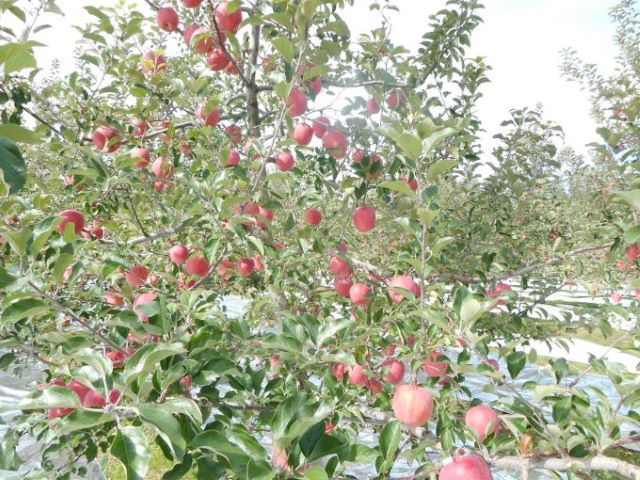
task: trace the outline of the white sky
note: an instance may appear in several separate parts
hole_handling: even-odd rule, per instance
[[[484,97],[478,106],[483,126],[488,132],[483,139],[484,152],[491,151],[491,136],[497,132],[499,123],[507,117],[509,108],[534,107],[539,101],[544,105],[546,117],[559,123],[565,130],[567,143],[581,153],[586,153],[585,145],[597,139],[595,132],[596,126],[590,118],[587,94],[579,89],[578,85],[567,82],[560,75],[560,48],[573,47],[588,61],[600,65],[604,74],[613,70],[613,28],[606,13],[615,0],[485,0],[484,23],[475,33],[472,39],[472,55],[485,56],[492,69],[489,73],[490,82],[482,87]],[[39,50],[39,65],[47,66],[54,57],[61,60],[64,72],[73,68],[72,50],[78,34],[69,26],[84,23],[90,18],[82,8],[86,5],[98,6],[112,4],[118,0],[58,0],[59,5],[66,13],[65,19],[57,16],[46,19],[56,26],[35,36],[49,47]],[[413,48],[418,45],[422,34],[426,29],[429,15],[444,7],[445,0],[395,0],[401,11],[392,14],[392,41]],[[379,13],[368,11],[369,0],[356,0],[356,6],[345,11],[345,19],[351,28],[354,40],[361,33],[379,25]]]

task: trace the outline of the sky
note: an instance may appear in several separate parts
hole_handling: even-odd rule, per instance
[[[478,105],[479,115],[486,133],[482,139],[483,150],[489,153],[494,143],[491,137],[498,132],[500,122],[507,118],[510,109],[543,104],[546,118],[560,124],[565,130],[565,142],[580,153],[587,154],[586,144],[596,140],[596,125],[590,117],[588,94],[580,90],[579,86],[561,77],[559,66],[561,62],[560,49],[567,47],[575,48],[586,61],[599,65],[604,74],[613,72],[614,45],[613,40],[614,30],[606,13],[616,0],[484,0],[483,23],[472,36],[472,56],[484,56],[492,69],[488,74],[491,82],[483,86],[484,97]],[[56,26],[40,33],[36,38],[49,46],[38,51],[41,66],[47,66],[55,57],[61,61],[62,71],[70,71],[75,63],[71,53],[79,35],[70,26],[86,23],[91,17],[81,8],[86,5],[100,6],[117,3],[117,0],[57,0],[66,15],[63,19],[58,16],[45,18]],[[428,16],[444,7],[446,0],[394,0],[400,11],[392,13],[392,42],[411,48],[417,46],[428,24]],[[368,10],[369,0],[355,0],[356,5],[344,11],[344,16],[352,31],[352,38],[357,39],[359,34],[379,25],[379,14]]]

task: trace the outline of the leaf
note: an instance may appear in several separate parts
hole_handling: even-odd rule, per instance
[[[17,322],[25,318],[36,316],[51,309],[51,307],[39,299],[31,298],[23,298],[7,306],[2,313],[2,322],[8,324]]]
[[[157,407],[167,411],[168,412],[174,414],[182,414],[187,416],[197,423],[202,425],[203,419],[201,411],[197,404],[192,399],[182,398],[170,398],[165,400],[165,402],[157,406]]]
[[[58,386],[50,386],[41,391],[37,391],[34,397],[21,400],[19,403],[8,408],[12,409],[29,410],[34,410],[54,408],[76,408],[80,407],[80,399],[76,393],[66,387]],[[0,407],[0,412],[6,407],[4,405]]]
[[[6,138],[0,136],[0,168],[5,182],[10,185],[10,193],[14,193],[20,190],[26,184],[26,166],[22,156],[16,144]]]
[[[354,324],[354,320],[351,318],[338,321],[334,321],[321,327],[317,335],[316,342],[318,348],[322,346],[325,341],[331,338],[334,338],[338,332]]]
[[[75,259],[73,255],[63,252],[58,257],[54,265],[53,272],[54,277],[58,283],[60,283],[67,267],[73,263]]]
[[[112,374],[113,364],[105,356],[90,348],[84,348],[73,353],[74,359],[92,367],[100,377],[104,380]]]
[[[414,193],[407,183],[399,180],[394,181],[388,181],[382,182],[377,185],[378,188],[382,188],[396,191],[409,196],[413,195]]]
[[[456,238],[449,236],[445,237],[442,237],[437,240],[431,248],[431,251],[432,255],[437,256],[446,246],[456,240],[454,239]]]
[[[148,472],[151,459],[151,452],[149,448],[148,440],[142,428],[133,426],[126,426],[120,428],[111,446],[111,454],[121,462],[126,470],[127,476],[127,480],[143,480]]]
[[[572,404],[572,397],[570,396],[563,397],[553,405],[552,412],[552,416],[555,422],[560,422],[566,419],[569,414],[571,410]]]
[[[271,41],[273,45],[276,49],[289,63],[293,61],[295,51],[293,43],[288,39],[284,37],[277,37]]]
[[[519,351],[515,351],[506,356],[507,366],[508,370],[512,379],[515,379],[518,375],[523,369],[526,364],[526,353]]]
[[[145,373],[152,373],[155,369],[155,365],[162,360],[169,357],[186,352],[184,348],[181,344],[176,343],[172,344],[163,344],[147,345],[136,352],[127,362],[123,375],[128,385],[133,382],[138,375]]]
[[[305,480],[328,480],[329,478],[326,472],[322,467],[318,465],[305,472],[304,477]]]
[[[612,197],[618,198],[620,200],[628,204],[636,210],[640,210],[640,190],[638,189],[622,192],[613,192]]]
[[[413,135],[407,132],[404,132],[397,137],[393,139],[396,144],[414,160],[415,160],[421,155],[422,151],[422,145],[419,139]]]
[[[428,153],[443,140],[447,137],[453,135],[457,130],[451,127],[446,127],[441,129],[434,132],[423,141],[423,152]]]
[[[30,68],[34,68],[37,66],[37,62],[33,54],[32,48],[35,42],[25,42],[23,43],[10,43],[0,46],[0,65],[4,63],[4,71],[5,75],[25,69]]]
[[[109,422],[114,422],[115,420],[114,416],[110,413],[94,412],[81,409],[78,409],[70,415],[64,418],[62,422],[56,427],[56,432],[63,434],[81,430],[91,429]]]
[[[380,435],[379,444],[381,452],[385,460],[389,460],[393,459],[400,443],[401,435],[401,424],[397,421],[390,421],[383,429]]]
[[[458,161],[450,159],[445,159],[432,164],[429,168],[427,172],[427,178],[432,181],[435,181],[441,175],[450,170],[458,165]]]
[[[0,137],[4,137],[14,142],[33,144],[38,144],[42,143],[42,138],[38,134],[19,125],[10,123],[0,124]]]
[[[3,289],[7,287],[13,283],[18,279],[14,276],[7,271],[4,267],[0,265],[0,289]]]
[[[471,294],[464,298],[461,307],[460,314],[461,320],[465,329],[469,328],[486,312],[486,308],[484,307],[483,303],[474,298]]]
[[[635,225],[625,231],[624,236],[625,242],[630,244],[635,243],[637,243],[640,239],[640,225]]]
[[[147,403],[139,405],[139,410],[143,419],[157,427],[163,435],[165,441],[172,446],[173,452],[177,460],[181,462],[184,457],[186,449],[186,442],[181,431],[180,425],[176,419],[169,413],[158,408],[157,405]]]

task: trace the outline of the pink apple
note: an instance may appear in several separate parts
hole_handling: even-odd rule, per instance
[[[383,364],[387,373],[383,378],[387,381],[393,384],[400,384],[404,378],[405,370],[405,366],[403,362],[397,359],[389,359]]]
[[[382,392],[383,388],[383,387],[382,383],[378,380],[374,379],[369,379],[366,383],[367,388],[368,388],[373,395],[376,395]]]
[[[323,138],[323,145],[326,150],[337,159],[342,158],[346,152],[348,148],[348,141],[345,134],[338,130],[333,130],[326,133]]]
[[[313,128],[306,123],[302,122],[296,125],[293,132],[293,139],[300,145],[306,146],[310,143],[313,137]]]
[[[191,257],[186,261],[186,265],[185,270],[187,274],[202,277],[206,276],[210,268],[209,264],[204,257],[197,255]]]
[[[417,179],[410,180],[409,176],[407,175],[403,175],[401,179],[401,180],[409,186],[412,191],[417,191],[419,185]]]
[[[78,234],[84,229],[85,224],[85,220],[83,215],[78,210],[70,209],[59,212],[58,216],[62,217],[61,221],[58,225],[58,230],[60,233],[64,233],[65,229],[68,224],[73,224],[75,233]]]
[[[360,283],[356,283],[351,286],[349,293],[349,296],[352,302],[357,305],[366,305],[369,301],[367,297],[370,290],[368,286]]]
[[[290,93],[286,102],[287,108],[289,106],[288,115],[292,117],[296,117],[300,115],[306,111],[307,107],[307,100],[305,95],[303,91],[299,88],[293,88]]]
[[[392,406],[395,417],[402,423],[413,428],[421,426],[427,422],[431,416],[433,407],[433,398],[430,392],[426,388],[420,387],[414,384],[403,384],[397,388],[392,400]]]
[[[182,4],[187,8],[195,8],[199,6],[201,4],[202,0],[182,0]]]
[[[215,71],[220,71],[225,69],[231,61],[229,57],[222,49],[214,48],[209,53],[207,57],[207,62],[211,69]]]
[[[239,274],[246,277],[250,276],[253,272],[255,267],[254,261],[249,258],[242,258],[238,263],[237,269]]]
[[[353,367],[349,367],[348,370],[349,382],[354,385],[364,386],[367,383],[368,377],[365,372],[365,367],[361,365],[357,364]]]
[[[488,466],[482,457],[474,454],[467,454],[455,457],[452,462],[445,464],[441,469],[438,476],[438,480],[493,480],[493,477]]]
[[[345,374],[349,371],[349,367],[345,364],[339,363],[337,363],[332,366],[332,374],[338,381],[342,381],[344,377]]]
[[[134,265],[129,271],[125,273],[125,279],[128,284],[135,288],[139,288],[146,283],[149,274],[149,270],[145,266],[141,265]]]
[[[166,157],[159,157],[151,164],[151,169],[154,174],[159,180],[171,178],[173,174],[174,168],[173,162]]]
[[[465,416],[465,423],[468,428],[475,431],[479,438],[480,442],[484,442],[488,434],[492,432],[496,435],[500,429],[500,425],[499,418],[495,410],[486,405],[478,405],[468,409]]]
[[[347,276],[352,275],[353,271],[350,265],[347,261],[342,258],[338,256],[332,256],[329,263],[329,268],[331,272],[334,276],[338,278]]]
[[[350,277],[341,277],[335,279],[335,291],[341,296],[346,298],[349,297],[350,290],[353,284]]]
[[[85,398],[87,394],[92,390],[77,380],[73,379],[72,381],[67,384],[67,388],[68,388],[77,394],[81,401],[82,402]]]
[[[286,150],[276,156],[276,160],[275,162],[279,170],[285,172],[291,170],[295,164],[295,161],[293,156],[289,150]]]
[[[114,292],[106,292],[103,298],[105,302],[110,305],[116,306],[120,306],[124,305],[124,298],[120,295]]]
[[[399,106],[403,108],[407,105],[407,99],[403,92],[396,92],[391,93],[387,99],[387,103],[390,108],[394,109]]]
[[[119,149],[123,142],[115,141],[119,138],[119,133],[117,129],[111,126],[99,126],[95,131],[92,137],[92,140],[97,149],[101,151],[108,146],[108,153],[112,153]]]
[[[432,352],[429,359],[423,360],[423,368],[429,377],[441,377],[445,375],[448,367],[448,363],[444,361],[437,361],[443,355],[438,352]]]
[[[367,111],[369,115],[373,115],[380,112],[380,106],[378,102],[375,98],[371,97],[372,98],[369,98],[366,104]]]
[[[416,284],[412,278],[406,275],[398,276],[392,278],[389,282],[389,295],[391,299],[394,303],[401,303],[405,299],[405,295],[403,293],[400,289],[410,291],[414,296],[418,296],[420,293],[420,287]]]
[[[189,250],[186,246],[182,245],[174,245],[169,251],[169,256],[172,262],[180,265],[185,264],[188,258],[189,254]]]
[[[330,120],[324,116],[320,116],[313,120],[312,125],[314,135],[318,138],[322,139],[326,133],[331,124]]]
[[[230,167],[239,165],[240,161],[240,155],[238,151],[234,149],[233,149],[228,152],[228,154],[226,162],[222,162],[228,167]]]
[[[130,159],[140,159],[132,166],[139,168],[143,168],[147,166],[150,162],[150,153],[148,149],[140,147],[138,147],[131,150],[130,155]]]
[[[195,45],[193,47],[195,52],[202,54],[210,52],[214,46],[214,35],[207,29],[203,27],[198,27],[190,33],[190,38],[188,43],[191,44],[192,40],[195,41]]]
[[[104,396],[97,391],[91,390],[85,396],[82,402],[82,406],[89,408],[103,408],[106,404],[106,400]]]
[[[376,223],[376,213],[374,207],[363,206],[359,206],[355,211],[353,215],[353,221],[355,226],[358,231],[363,232],[367,232],[371,230],[375,227]]]
[[[215,19],[220,31],[236,33],[240,24],[242,21],[242,12],[239,7],[230,13],[228,11],[229,7],[228,2],[223,2],[216,7],[215,12]]]
[[[138,296],[134,301],[132,307],[133,311],[137,314],[139,318],[143,323],[148,323],[149,319],[148,315],[142,312],[137,311],[138,306],[149,304],[157,299],[157,294],[154,292],[145,292]]]
[[[157,23],[160,29],[166,32],[171,32],[176,31],[178,27],[179,19],[177,12],[173,8],[169,7],[163,7],[158,9],[157,16]]]
[[[315,209],[310,208],[305,211],[305,220],[307,224],[312,226],[316,226],[320,224],[322,219],[322,215],[320,211],[316,209]]]

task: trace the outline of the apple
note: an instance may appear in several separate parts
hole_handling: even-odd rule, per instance
[[[147,166],[150,162],[150,153],[148,149],[140,147],[138,147],[131,150],[130,155],[130,159],[141,159],[132,165],[138,168],[143,168]]]
[[[345,364],[339,363],[337,363],[332,366],[332,374],[338,381],[342,381],[344,377],[345,373],[349,372],[349,367]]]
[[[185,270],[187,274],[202,277],[206,276],[210,268],[209,264],[203,256],[196,255],[189,258],[186,262]]]
[[[47,410],[47,416],[48,420],[52,420],[56,418],[67,416],[75,411],[75,409],[71,408],[52,408]]]
[[[120,306],[124,305],[124,298],[120,295],[114,292],[107,292],[103,297],[105,302],[110,305],[116,306]]]
[[[486,405],[478,405],[468,409],[465,416],[465,423],[468,428],[475,431],[479,438],[480,442],[484,442],[488,434],[492,432],[496,435],[500,429],[500,423],[499,418],[495,410]]]
[[[187,8],[196,8],[201,4],[202,0],[182,0],[182,4]]]
[[[474,454],[466,454],[455,458],[451,462],[444,465],[441,469],[438,476],[438,480],[493,480],[493,477],[488,466],[482,457]]]
[[[190,45],[192,39],[195,32],[196,31],[201,28],[198,24],[190,24],[184,29],[183,36],[184,42],[188,45]]]
[[[323,140],[323,145],[326,150],[337,159],[342,158],[346,152],[348,148],[348,141],[345,134],[338,130],[331,130],[324,135]]]
[[[380,105],[376,99],[372,97],[367,100],[366,107],[367,111],[369,115],[373,115],[380,112]]]
[[[376,213],[374,207],[363,206],[359,206],[354,212],[353,217],[353,221],[355,226],[358,231],[363,232],[367,232],[371,230],[375,227],[376,223]]]
[[[611,298],[612,303],[620,303],[622,300],[622,294],[619,292],[614,292]]]
[[[229,62],[225,70],[229,75],[238,75],[239,71],[237,65],[233,62]]]
[[[373,395],[376,395],[382,392],[383,388],[383,387],[382,383],[378,380],[374,379],[369,379],[366,384],[367,387]]]
[[[410,276],[404,275],[393,277],[389,282],[389,296],[394,303],[400,303],[406,298],[400,289],[406,290],[412,293],[417,297],[420,293],[420,288],[414,281]]]
[[[113,139],[117,139],[119,137],[119,133],[117,129],[111,126],[100,126],[95,130],[93,135],[92,140],[97,149],[101,151],[107,146],[109,146],[108,153],[112,153],[118,149],[122,144],[121,142],[117,142],[113,143]]]
[[[73,379],[72,381],[67,384],[67,388],[68,388],[77,394],[81,401],[82,402],[85,398],[87,394],[92,390],[77,380]]]
[[[151,164],[151,169],[155,176],[160,180],[167,179],[171,178],[173,174],[174,168],[173,162],[166,157],[159,157]]]
[[[448,367],[448,363],[444,361],[436,361],[443,355],[438,352],[432,352],[429,359],[423,360],[423,368],[429,377],[441,377],[445,375]]]
[[[334,256],[330,258],[329,266],[330,272],[337,278],[343,277],[351,275],[353,271],[350,265],[347,261],[342,258],[338,256]]]
[[[172,262],[180,265],[185,264],[189,255],[189,251],[187,247],[183,245],[174,245],[169,251],[169,256]]]
[[[58,229],[60,233],[64,233],[65,229],[68,224],[74,224],[74,233],[79,234],[84,228],[85,224],[85,220],[83,215],[78,210],[72,209],[62,211],[57,215],[63,218],[58,225]]]
[[[501,282],[500,282],[496,285],[495,289],[487,289],[486,293],[488,297],[495,298],[499,296],[504,292],[510,291],[512,290],[511,286],[505,283]]]
[[[106,404],[106,400],[104,396],[98,392],[91,389],[85,396],[82,402],[82,406],[89,408],[103,408]]]
[[[157,192],[161,192],[168,188],[169,186],[169,184],[164,181],[155,181],[153,185],[155,191]]]
[[[242,139],[242,131],[239,126],[235,125],[230,125],[228,126],[224,129],[225,133],[229,136],[232,142],[237,145],[241,143]]]
[[[134,312],[135,312],[143,323],[147,323],[149,319],[148,315],[142,312],[137,312],[137,307],[153,302],[157,299],[157,294],[154,292],[145,292],[140,295],[134,300],[132,308]]]
[[[315,118],[312,123],[313,133],[316,137],[322,139],[326,133],[331,124],[329,119],[324,116],[320,116]]]
[[[149,271],[146,266],[141,265],[137,265],[132,267],[129,271],[125,273],[125,279],[128,284],[135,288],[141,287],[147,280],[148,275]]]
[[[119,389],[115,388],[114,388],[110,391],[109,395],[109,399],[110,403],[114,404],[118,403],[121,397],[121,393]]]
[[[219,71],[224,70],[231,61],[229,57],[222,49],[214,48],[209,53],[207,57],[207,62],[211,69],[215,71]]]
[[[290,93],[288,97],[286,102],[286,106],[289,107],[288,114],[291,117],[296,117],[300,115],[306,111],[307,107],[307,100],[304,92],[299,88],[293,88]]]
[[[308,123],[302,122],[296,125],[293,132],[293,139],[300,145],[306,146],[310,143],[313,137],[314,132],[312,127]]]
[[[255,270],[262,271],[264,271],[265,268],[263,262],[262,264],[261,256],[259,255],[255,255],[252,260]]]
[[[411,181],[408,175],[403,175],[401,179],[401,180],[409,186],[412,191],[417,191],[419,185],[417,179],[414,177]]]
[[[213,34],[209,30],[204,27],[199,27],[192,31],[188,43],[192,45],[192,40],[195,40],[195,44],[193,47],[196,53],[204,54],[210,52],[214,46],[214,39]]]
[[[113,368],[120,368],[123,366],[127,356],[124,352],[118,352],[120,351],[115,352],[111,351],[106,353],[106,357],[112,362]]]
[[[209,113],[205,112],[206,104],[202,104],[198,106],[196,113],[197,117],[204,121],[205,125],[209,126],[214,127],[218,124],[220,117],[220,111],[217,107],[212,109],[208,112]]]
[[[369,301],[367,297],[370,290],[368,286],[360,283],[356,283],[352,285],[349,291],[349,296],[352,302],[357,305],[366,305]]]
[[[149,123],[138,118],[134,118],[129,122],[135,127],[132,133],[133,136],[139,138],[143,137],[150,127]]]
[[[353,284],[350,277],[340,277],[335,279],[335,290],[340,296],[345,297],[349,297],[350,290]]]
[[[267,228],[274,218],[274,211],[266,208],[260,205],[258,209],[258,213],[256,216],[256,222],[259,227],[264,229]],[[265,222],[266,219],[269,223]]]
[[[322,219],[322,215],[320,211],[316,209],[308,208],[310,209],[306,209],[305,214],[305,220],[307,224],[312,226],[316,226],[320,224]]]
[[[289,150],[285,150],[276,156],[276,160],[275,162],[279,170],[285,172],[291,170],[295,164],[295,161],[293,156]]]
[[[403,381],[405,372],[405,366],[403,362],[397,359],[388,359],[383,364],[387,372],[383,379],[393,384],[399,384]]]
[[[403,92],[396,91],[390,94],[387,99],[387,104],[390,108],[394,109],[399,106],[403,108],[407,105],[407,99]]]
[[[249,258],[242,258],[238,263],[237,269],[239,274],[246,277],[251,276],[254,270],[255,266],[254,261]]]
[[[348,369],[349,383],[356,385],[362,386],[367,383],[368,377],[365,373],[365,367],[361,365],[357,364],[353,367],[349,367]]]
[[[628,247],[626,254],[627,259],[632,262],[636,260],[636,259],[640,257],[640,246],[637,244],[633,244]]]
[[[433,407],[433,399],[431,393],[426,388],[420,387],[414,384],[403,384],[397,388],[392,400],[392,406],[395,417],[402,423],[413,428],[421,426],[428,421],[431,416]]]
[[[338,251],[345,253],[348,251],[348,247],[346,243],[344,242],[340,242],[336,247]]]
[[[233,149],[228,152],[228,155],[226,160],[227,161],[222,163],[226,165],[224,166],[230,167],[239,165],[240,161],[240,155],[238,151],[234,149]]]
[[[224,32],[229,32],[236,33],[240,24],[242,21],[242,12],[240,8],[237,8],[230,13],[228,11],[229,7],[228,2],[223,2],[216,7],[215,12],[215,20],[220,30]]]
[[[178,27],[179,19],[177,12],[173,8],[169,7],[163,7],[158,9],[157,16],[157,23],[160,29],[166,32],[171,32],[176,31]]]
[[[292,469],[288,462],[288,456],[286,450],[282,448],[278,447],[274,445],[274,449],[272,458],[272,462],[273,466],[281,470],[286,471],[291,471]]]
[[[494,370],[498,371],[500,370],[499,363],[496,359],[487,359],[487,361],[486,363],[491,366]]]

